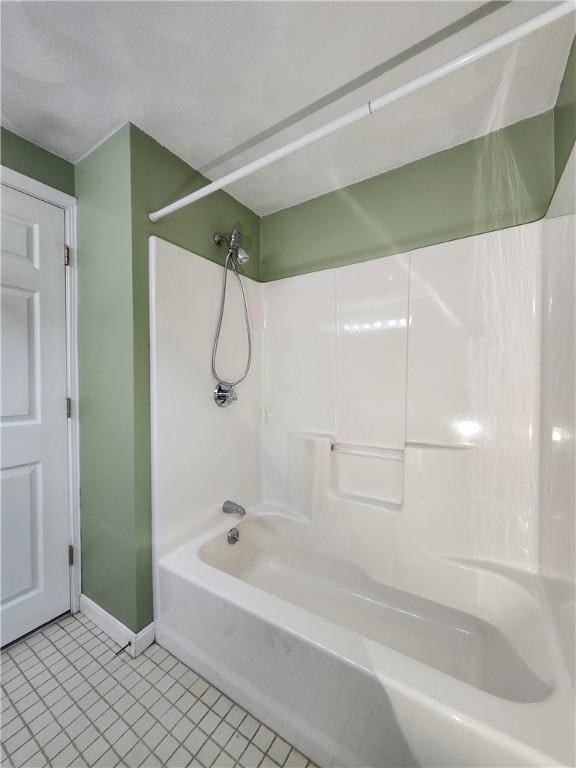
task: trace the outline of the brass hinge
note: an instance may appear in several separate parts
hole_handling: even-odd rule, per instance
[[[74,549],[73,545],[69,545],[68,548],[68,558],[69,566],[72,566],[74,563]]]
[[[72,412],[72,402],[70,397],[66,397],[66,412],[67,418],[71,418]]]
[[[64,265],[69,267],[70,263],[70,248],[68,245],[64,245]]]

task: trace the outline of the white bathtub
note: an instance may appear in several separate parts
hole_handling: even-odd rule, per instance
[[[318,532],[308,521],[265,511],[237,522],[229,519],[159,560],[156,628],[158,641],[208,678],[323,766],[538,766],[573,765],[573,698],[546,608],[529,580],[526,584],[478,564],[441,564],[449,576],[441,601],[375,582],[358,568],[326,551]],[[227,543],[227,532],[234,523],[240,530],[240,541],[232,546]]]

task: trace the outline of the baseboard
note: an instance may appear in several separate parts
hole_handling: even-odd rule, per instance
[[[80,612],[92,621],[115,642],[121,647],[131,644],[126,650],[133,657],[137,656],[153,643],[155,638],[154,623],[150,624],[139,632],[135,633],[92,600],[81,593],[80,598]]]

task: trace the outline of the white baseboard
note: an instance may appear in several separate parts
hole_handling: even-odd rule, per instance
[[[154,642],[155,635],[153,622],[139,632],[135,633],[89,598],[81,593],[80,598],[80,612],[92,621],[115,642],[121,647],[131,644],[126,650],[132,657],[136,657]]]

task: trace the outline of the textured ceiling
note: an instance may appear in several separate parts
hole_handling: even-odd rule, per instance
[[[350,81],[482,6],[476,2],[2,2],[2,121],[9,129],[75,162],[128,120],[134,123],[212,179],[397,86],[538,13],[555,3],[515,2],[507,4],[352,92],[341,95]],[[272,212],[462,142],[550,108],[554,104],[575,26],[570,16],[500,52],[234,185],[229,191],[259,214]],[[301,109],[308,114],[290,126],[290,117]],[[337,90],[320,109],[310,105]],[[269,137],[255,142],[254,138],[269,128]]]

